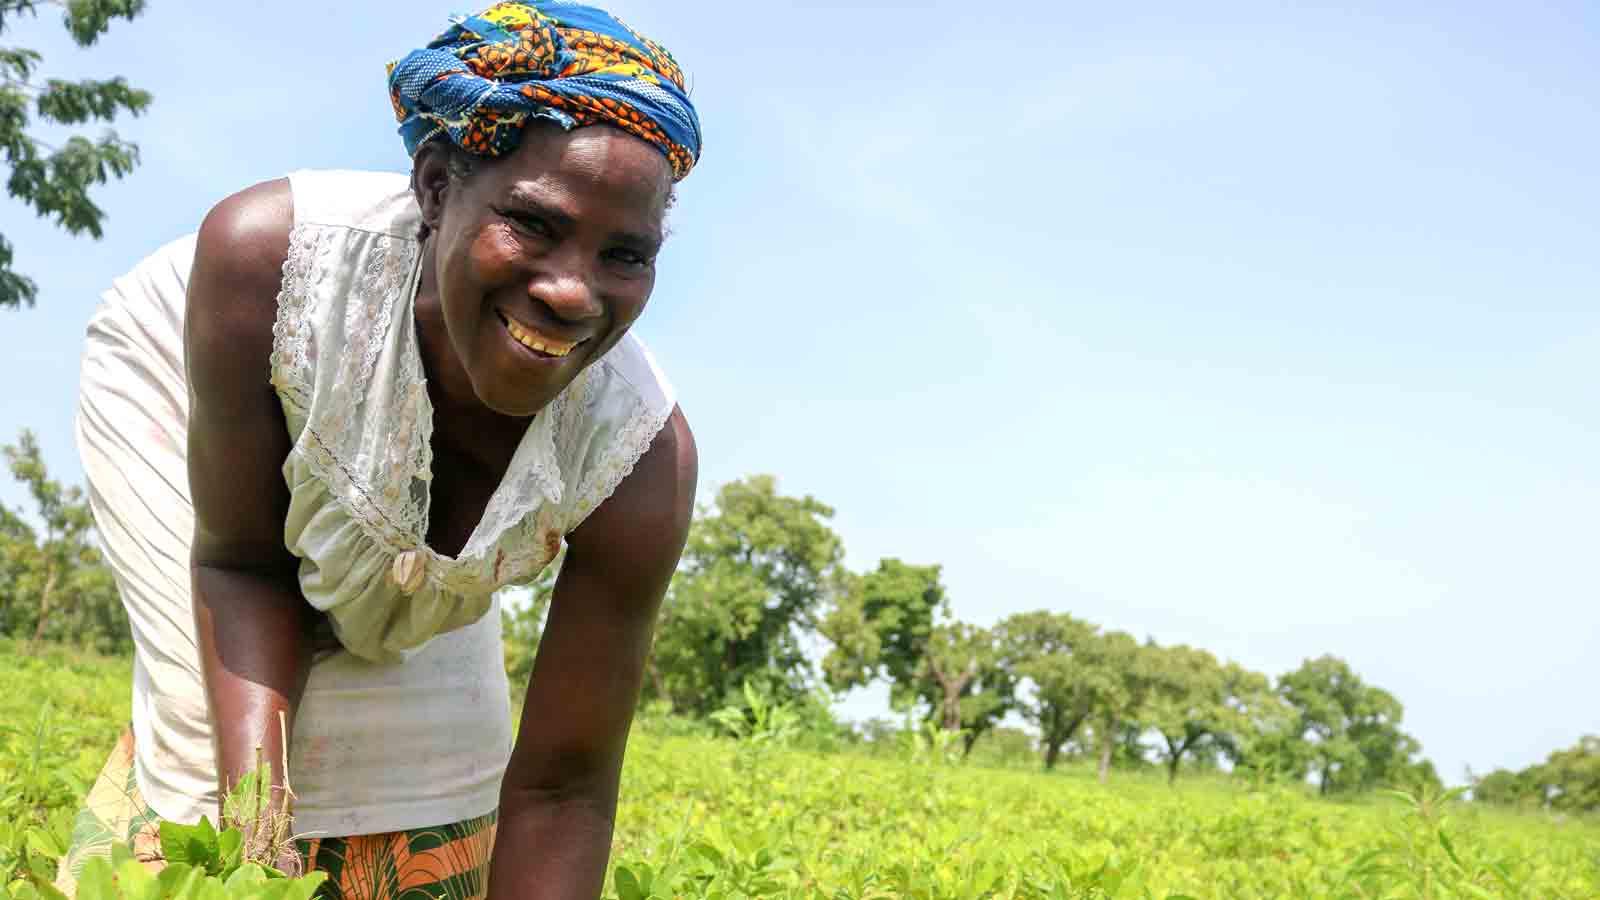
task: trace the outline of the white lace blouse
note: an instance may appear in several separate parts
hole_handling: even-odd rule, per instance
[[[649,445],[674,407],[673,392],[640,341],[630,335],[576,378],[530,425],[482,518],[458,556],[443,556],[424,545],[429,509],[431,413],[411,312],[419,275],[418,212],[404,176],[349,172],[304,172],[291,175],[295,220],[278,306],[270,371],[294,444],[282,471],[291,495],[283,539],[300,560],[300,584],[307,601],[330,615],[344,649],[313,663],[297,714],[290,754],[298,830],[337,837],[436,826],[492,812],[513,738],[495,591],[533,578],[554,557],[564,536],[611,494]],[[79,437],[100,532],[135,626],[135,776],[150,807],[164,818],[191,822],[216,810],[214,759],[190,608],[187,558],[194,513],[183,474],[188,392],[182,365],[181,308],[195,242],[190,237],[162,249],[108,291],[90,326],[80,398]]]
[[[640,342],[631,335],[582,374],[533,420],[481,519],[457,557],[445,556],[425,546],[430,498],[432,413],[411,312],[420,271],[416,208],[404,178],[350,173],[301,173],[293,176],[296,217],[274,333],[272,373],[295,444],[283,470],[291,493],[285,542],[302,560],[300,583],[308,601],[330,615],[341,642],[352,654],[377,662],[395,662],[433,637],[481,619],[495,589],[531,580],[552,560],[563,537],[613,492],[661,428],[673,406],[670,389]]]

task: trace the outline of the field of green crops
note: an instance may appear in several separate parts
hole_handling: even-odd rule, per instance
[[[1075,769],[1053,774],[949,764],[934,752],[896,758],[802,752],[755,741],[672,736],[647,722],[634,733],[626,771],[608,897],[713,898],[795,897],[841,898],[1386,898],[1515,897],[1535,899],[1600,897],[1600,828],[1594,824],[1381,797],[1344,804],[1323,803],[1301,791],[1200,780],[1175,787],[1130,775],[1105,788]],[[27,658],[0,643],[0,885],[13,881],[23,854],[44,855],[66,840],[75,806],[121,728],[127,712],[127,663],[59,653]]]

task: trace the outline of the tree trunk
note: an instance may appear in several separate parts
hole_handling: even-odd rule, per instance
[[[966,733],[963,737],[963,752],[962,757],[964,760],[969,757],[975,743],[979,736],[979,732],[975,729]]]
[[[41,641],[48,619],[53,592],[57,581],[58,570],[53,562],[48,564],[46,581],[41,594],[38,616],[30,650],[34,650]]]
[[[1108,782],[1113,749],[1115,742],[1114,731],[1109,722],[1105,724],[1101,741],[1098,775],[1099,782],[1104,785]]]
[[[942,690],[943,700],[941,707],[941,724],[945,731],[959,731],[961,726],[959,701],[962,693],[977,674],[976,660],[972,660],[965,671],[951,678],[930,665],[929,669]]]
[[[1062,743],[1054,741],[1046,741],[1046,752],[1044,762],[1044,767],[1046,771],[1052,770],[1057,763]]]
[[[677,708],[673,699],[666,689],[658,667],[652,654],[646,659],[646,669],[658,698],[664,699],[675,712]]]

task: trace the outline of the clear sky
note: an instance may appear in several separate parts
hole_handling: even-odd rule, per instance
[[[1165,643],[1191,643],[1273,675],[1330,652],[1405,702],[1406,722],[1445,777],[1534,762],[1600,728],[1600,319],[1600,19],[1595,4],[1345,4],[1337,11],[1267,3],[753,4],[621,0],[612,10],[672,49],[688,71],[707,137],[703,162],[683,185],[656,293],[639,329],[675,382],[702,449],[702,489],[758,471],[831,504],[854,569],[888,556],[943,565],[957,615],[985,625],[1015,611],[1048,607]],[[47,75],[124,75],[156,96],[148,115],[120,125],[144,150],[136,175],[97,194],[109,214],[104,241],[74,240],[2,202],[0,223],[41,292],[37,309],[0,315],[0,439],[34,427],[58,473],[81,478],[70,434],[81,332],[100,289],[231,191],[303,167],[406,168],[385,95],[382,66],[442,28],[450,2],[207,4],[160,0],[87,53],[68,48],[52,7],[0,40],[44,48]]]

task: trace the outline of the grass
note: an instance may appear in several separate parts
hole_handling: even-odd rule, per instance
[[[636,728],[626,765],[607,898],[650,898],[981,898],[1445,898],[1449,897],[1600,898],[1600,828],[1591,822],[1490,810],[1438,798],[1382,796],[1332,804],[1285,786],[1256,790],[1220,777],[1196,778],[1169,788],[1160,777],[1120,777],[1104,788],[1083,768],[1052,773],[948,764],[937,753],[893,758],[788,749],[777,742],[682,736],[666,723],[646,719]],[[0,646],[0,822],[32,824],[65,840],[64,826],[123,726],[128,704],[128,663],[55,651],[31,659]],[[17,829],[0,824],[0,886],[15,877]]]

